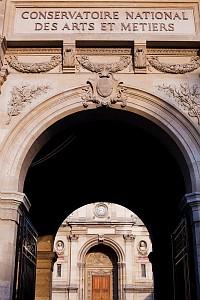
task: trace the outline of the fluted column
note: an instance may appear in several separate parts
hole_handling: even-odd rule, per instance
[[[17,239],[18,228],[20,215],[24,214],[24,211],[28,211],[30,207],[30,203],[26,197],[23,193],[13,192],[7,192],[3,193],[0,193],[0,300],[11,300],[13,296],[14,279],[15,267],[16,247]]]

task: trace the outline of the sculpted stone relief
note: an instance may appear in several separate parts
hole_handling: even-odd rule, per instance
[[[194,71],[200,67],[200,58],[199,56],[191,57],[190,61],[189,63],[179,64],[175,64],[163,63],[159,61],[158,57],[154,56],[150,57],[148,57],[148,61],[151,66],[157,70],[166,73],[179,74],[183,74]]]
[[[184,84],[180,84],[180,86],[178,87],[170,85],[159,85],[158,88],[159,91],[164,91],[168,96],[173,98],[178,104],[180,106],[185,110],[186,110],[189,116],[193,118],[197,118],[198,124],[199,126],[200,124],[200,87],[195,84],[190,86],[189,84],[185,83]]]
[[[120,102],[122,107],[126,107],[126,99],[123,94],[126,89],[122,86],[122,82],[115,80],[112,73],[120,71],[126,68],[130,63],[132,59],[128,56],[122,56],[118,62],[112,64],[108,64],[92,63],[86,55],[81,57],[77,57],[78,62],[85,68],[90,71],[96,73],[96,78],[87,80],[87,87],[83,88],[83,93],[82,98],[83,102],[83,106],[86,107],[89,105],[89,102],[94,103],[98,106],[110,106],[113,104]]]
[[[86,265],[89,266],[95,267],[100,266],[98,267],[102,266],[106,267],[107,266],[111,266],[112,268],[112,263],[109,257],[103,253],[101,252],[92,252],[87,255],[86,261]]]
[[[8,105],[8,118],[9,116],[7,123],[8,125],[10,123],[12,116],[16,116],[20,114],[20,113],[23,109],[27,103],[31,103],[34,98],[36,98],[43,93],[47,93],[50,87],[47,85],[41,85],[36,87],[28,84],[22,84],[20,87],[14,86],[11,92],[11,98]]]

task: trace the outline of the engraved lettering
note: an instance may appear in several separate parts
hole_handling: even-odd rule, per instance
[[[54,34],[67,32],[71,34],[76,33],[125,33],[135,32],[136,34],[143,33],[152,33],[156,34],[161,33],[169,35],[171,33],[175,34],[196,35],[194,13],[192,8],[185,8],[181,9],[177,7],[167,8],[150,8],[134,7],[130,8],[124,7],[114,8],[110,7],[104,8],[101,7],[97,8],[92,7],[88,8],[80,7],[81,8],[70,7],[47,8],[43,7],[17,7],[13,28],[15,28],[14,34],[32,33],[39,34],[45,33],[48,31]]]

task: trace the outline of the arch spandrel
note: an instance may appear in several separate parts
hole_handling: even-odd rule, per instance
[[[46,130],[52,125],[66,116],[89,109],[95,109],[97,105],[91,104],[85,109],[81,99],[82,87],[80,87],[52,97],[40,104],[36,107],[18,123],[14,125],[12,131],[3,144],[2,151],[1,172],[2,191],[10,190],[23,191],[24,180],[29,166],[32,160],[45,142],[50,138]],[[125,108],[121,108],[120,104],[114,104],[112,109],[122,109],[147,118],[167,133],[175,143],[181,151],[186,162],[189,173],[189,182],[186,191],[191,192],[200,190],[200,155],[199,134],[197,129],[192,122],[175,107],[159,98],[143,91],[129,87],[126,90],[127,100],[127,104]]]

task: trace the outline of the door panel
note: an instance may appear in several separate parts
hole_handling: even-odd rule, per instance
[[[92,278],[92,300],[110,300],[110,275],[93,275]]]

